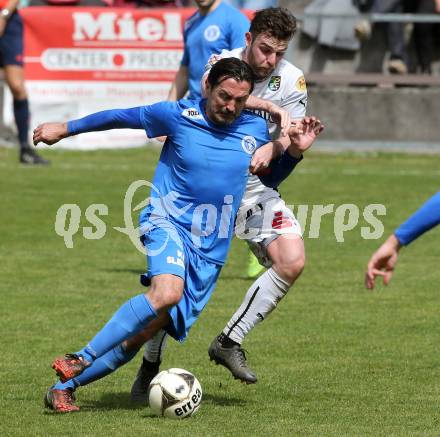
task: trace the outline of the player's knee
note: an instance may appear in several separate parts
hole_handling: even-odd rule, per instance
[[[160,287],[153,287],[147,295],[150,302],[156,310],[156,311],[160,310],[167,309],[177,304],[180,300],[182,296],[183,291],[180,287],[174,286],[176,287],[169,286],[164,288]]]
[[[277,273],[286,281],[291,285],[301,274],[304,269],[305,265],[306,258],[304,253],[287,256],[284,256],[274,264],[274,268]]]
[[[9,83],[9,87],[12,95],[15,100],[23,100],[27,98],[27,95],[26,90],[23,83],[18,81],[12,81]]]
[[[169,308],[178,304],[181,299],[182,295],[182,290],[175,288],[177,289],[171,289],[166,291],[163,296],[164,304],[167,308]]]

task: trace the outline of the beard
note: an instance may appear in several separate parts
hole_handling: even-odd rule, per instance
[[[234,113],[235,112],[224,111],[220,111],[218,112],[212,113],[211,119],[215,122],[213,123],[224,125],[229,125],[233,123],[238,117],[238,114]]]
[[[276,68],[266,67],[260,67],[255,69],[254,70],[254,75],[256,79],[257,82],[260,82],[266,79],[272,74],[275,69]]]
[[[199,7],[204,9],[208,9],[213,5],[216,0],[209,0],[207,1],[205,0],[205,2],[200,2],[203,4],[198,4],[198,2],[196,2],[198,6]]]
[[[256,66],[256,62],[252,52],[252,50],[250,50],[248,54],[247,61],[251,68],[254,74],[254,76],[257,82],[260,82],[268,78],[275,69],[275,65],[274,67],[266,67]]]

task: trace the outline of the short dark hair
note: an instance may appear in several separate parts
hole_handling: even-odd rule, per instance
[[[237,58],[230,57],[221,59],[213,65],[209,73],[207,80],[212,89],[220,84],[220,83],[229,78],[232,78],[239,82],[245,81],[251,84],[250,93],[252,93],[254,86],[254,73],[247,63]]]
[[[266,9],[258,10],[255,14],[251,22],[250,28],[250,32],[253,38],[256,38],[260,34],[265,33],[279,40],[288,41],[293,37],[296,31],[297,27],[296,19],[288,9],[280,7],[271,7]]]

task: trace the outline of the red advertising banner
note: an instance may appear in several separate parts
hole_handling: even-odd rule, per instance
[[[196,10],[191,8],[179,8],[159,9],[149,8],[137,9],[131,8],[34,6],[19,10],[25,24],[25,67],[26,85],[30,99],[33,126],[49,121],[59,121],[78,118],[105,109],[146,105],[166,99],[172,82],[179,67],[183,51],[183,29],[185,21]],[[115,132],[98,132],[65,139],[59,147],[82,149],[109,147],[131,147],[145,144],[146,138],[143,131],[119,130]],[[4,124],[14,126],[10,92],[5,88],[4,111]]]
[[[186,19],[194,13],[194,9],[138,9],[91,7],[31,7],[20,10],[25,23],[25,44],[26,80],[144,81],[172,81],[181,59],[183,44],[183,26]]]

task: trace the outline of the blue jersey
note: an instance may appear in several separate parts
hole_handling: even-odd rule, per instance
[[[141,233],[143,223],[152,223],[155,217],[159,224],[166,218],[166,225],[171,224],[182,239],[194,249],[198,254],[211,262],[224,264],[233,233],[235,217],[246,187],[249,166],[253,151],[270,140],[265,120],[245,110],[232,125],[217,125],[209,121],[205,113],[205,100],[198,101],[182,100],[177,102],[162,102],[149,106],[142,107],[141,121],[149,137],[167,136],[154,177],[150,203],[140,214]]]
[[[67,123],[68,135],[76,135],[81,133],[121,128],[144,129],[149,137],[167,136],[155,174],[150,198],[152,202],[140,213],[141,233],[148,231],[141,226],[151,222],[167,230],[169,237],[173,239],[173,234],[187,243],[201,256],[209,261],[220,265],[224,263],[233,233],[233,223],[246,186],[249,166],[253,152],[259,147],[269,141],[269,136],[266,123],[264,119],[248,111],[243,111],[239,118],[229,125],[218,125],[210,122],[205,113],[205,100],[194,101],[182,100],[176,102],[162,102],[149,106],[101,111]]]
[[[230,50],[245,46],[245,34],[249,29],[249,21],[240,11],[224,3],[220,3],[216,9],[204,16],[198,11],[186,21],[184,32],[184,52],[181,64],[188,68],[189,99],[197,99],[201,98],[200,82],[204,72],[204,68],[209,58],[213,54],[218,54],[224,49]]]

